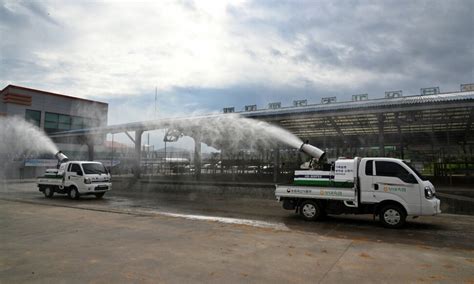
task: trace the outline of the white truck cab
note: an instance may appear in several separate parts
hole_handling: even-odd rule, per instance
[[[102,163],[90,161],[68,161],[60,164],[58,170],[47,170],[43,177],[39,177],[37,183],[39,191],[43,192],[46,197],[51,198],[55,193],[68,194],[70,198],[75,199],[79,198],[82,195],[94,195],[98,198],[102,198],[107,191],[111,190],[112,187],[110,174]]]
[[[397,228],[403,225],[407,216],[435,215],[441,213],[440,206],[440,200],[436,198],[434,185],[425,178],[414,168],[409,164],[400,159],[375,157],[371,158],[337,159],[329,171],[316,171],[312,170],[296,171],[293,185],[277,185],[275,193],[277,200],[282,201],[285,209],[298,211],[306,220],[315,220],[326,214],[375,214],[384,226]]]
[[[388,158],[363,158],[360,163],[359,170],[359,174],[361,198],[361,203],[366,204],[374,203],[375,204],[387,201],[393,201],[398,203],[403,206],[408,216],[434,215],[441,213],[440,206],[440,201],[435,196],[435,189],[432,183],[421,175],[417,170],[408,163],[400,159]]]

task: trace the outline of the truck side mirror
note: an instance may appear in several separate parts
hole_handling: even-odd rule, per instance
[[[75,173],[79,176],[83,176],[83,175],[82,171],[79,171]]]

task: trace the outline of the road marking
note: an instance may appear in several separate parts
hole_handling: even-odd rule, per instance
[[[154,211],[159,215],[178,218],[183,218],[191,220],[211,221],[230,224],[234,224],[245,225],[264,228],[269,228],[279,230],[289,231],[289,228],[285,225],[281,223],[275,223],[263,221],[256,220],[235,218],[225,217],[207,216],[203,215],[183,214],[175,213],[168,212]]]

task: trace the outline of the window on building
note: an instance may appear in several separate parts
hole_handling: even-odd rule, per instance
[[[84,119],[82,117],[78,117],[75,116],[71,117],[71,129],[80,129],[84,128]]]
[[[25,112],[25,119],[29,122],[38,127],[40,127],[41,119],[41,111],[31,110],[27,109]]]
[[[71,130],[76,129],[81,129],[85,128],[96,127],[100,125],[100,120],[96,119],[83,117],[52,113],[46,112],[45,117],[45,131],[48,133]]]
[[[45,122],[44,127],[46,132],[51,133],[49,132],[54,132],[58,131],[59,114],[58,116],[58,114],[46,112],[45,115]]]
[[[83,118],[83,126],[84,128],[88,128],[92,127],[92,119],[90,118]]]
[[[98,119],[88,118],[84,118],[84,128],[88,128],[101,126],[100,125],[100,120]]]
[[[67,115],[58,115],[58,129],[59,129],[63,131],[72,129],[71,128],[71,116]]]
[[[94,119],[93,121],[93,125],[94,127],[98,127],[102,124],[101,123],[100,119]]]

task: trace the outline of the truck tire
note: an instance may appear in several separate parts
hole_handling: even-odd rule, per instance
[[[379,218],[382,225],[387,228],[398,228],[402,227],[405,223],[406,219],[406,215],[405,211],[401,206],[393,204],[388,204],[381,209],[379,214]]]
[[[80,196],[78,189],[77,191],[77,188],[73,187],[71,187],[68,193],[69,198],[78,200]]]
[[[303,202],[300,206],[299,210],[300,214],[305,220],[310,221],[314,221],[320,218],[322,214],[322,210],[318,203],[314,201],[310,200],[308,200]]]
[[[103,193],[95,193],[95,197],[98,199],[101,199],[105,194],[105,192],[101,192]]]
[[[54,190],[49,186],[48,186],[44,188],[43,192],[46,198],[52,198],[54,194]]]

